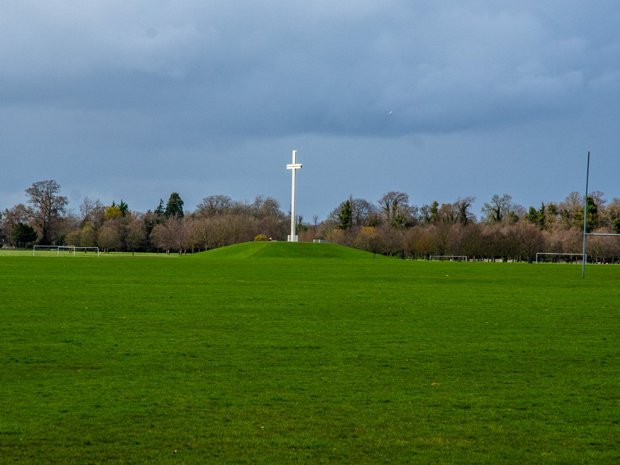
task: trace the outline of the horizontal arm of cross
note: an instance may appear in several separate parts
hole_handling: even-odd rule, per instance
[[[287,164],[286,167],[289,170],[293,170],[300,169],[302,168],[302,164]]]

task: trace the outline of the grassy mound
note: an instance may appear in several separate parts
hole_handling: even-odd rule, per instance
[[[373,254],[363,251],[339,245],[327,243],[299,243],[277,242],[249,242],[247,243],[237,244],[208,251],[197,255],[206,258],[221,258],[232,259],[255,258],[327,258],[350,259],[373,259]]]

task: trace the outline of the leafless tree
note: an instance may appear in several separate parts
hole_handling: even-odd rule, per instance
[[[196,215],[205,217],[209,217],[226,214],[234,207],[234,203],[230,197],[223,195],[211,195],[211,196],[204,198],[197,207]]]
[[[488,224],[498,224],[502,223],[507,224],[514,224],[523,216],[525,212],[523,207],[519,205],[513,204],[511,195],[505,194],[501,195],[494,194],[490,202],[484,204],[482,211]]]
[[[514,258],[531,262],[535,259],[536,253],[545,250],[545,239],[540,229],[534,225],[525,221],[519,221],[511,230],[513,231],[518,242],[518,254]]]
[[[81,228],[79,232],[79,245],[83,247],[92,247],[97,245],[97,231],[91,222],[85,222]]]
[[[407,194],[402,192],[390,191],[382,196],[378,202],[387,224],[394,227],[404,227],[411,219],[411,209],[409,205],[409,198]]]
[[[106,208],[99,199],[93,201],[86,196],[83,201],[79,208],[80,210],[81,219],[82,223],[89,222],[92,224],[94,228],[98,228],[103,224],[105,211]]]
[[[13,236],[13,232],[18,224],[28,224],[29,220],[32,216],[32,210],[23,204],[19,204],[9,209],[5,209],[2,215],[2,221],[0,224],[2,231],[0,235],[4,236],[9,246],[13,247],[16,245]]]
[[[151,241],[159,248],[169,252],[173,251],[178,252],[184,251],[187,243],[187,231],[185,222],[178,218],[170,217],[165,221],[155,226],[151,234]]]
[[[461,250],[459,254],[473,258],[480,257],[482,253],[483,246],[482,225],[472,222],[470,222],[464,226],[462,226],[460,242]]]
[[[54,236],[54,227],[65,212],[68,202],[67,197],[60,195],[60,185],[54,180],[46,180],[33,183],[31,187],[27,188],[26,192],[29,198],[28,201],[32,206],[32,217],[34,225],[39,235],[39,243],[44,244],[50,244]]]
[[[208,224],[209,232],[209,248],[214,248],[236,243],[245,242],[253,240],[256,235],[261,233],[258,227],[258,221],[254,217],[247,215],[238,215],[218,216],[210,219]]]
[[[118,251],[122,249],[123,245],[121,234],[121,226],[118,220],[116,219],[106,221],[98,231],[97,238],[97,243],[100,248],[107,251]]]
[[[437,214],[437,222],[445,224],[453,224],[457,222],[458,218],[458,211],[453,204],[445,203],[438,208]]]
[[[431,255],[437,254],[438,250],[436,230],[436,225],[421,225],[410,229],[405,233],[404,242],[404,247],[408,255],[417,258],[428,257]]]
[[[611,202],[608,205],[605,212],[606,224],[609,229],[615,233],[620,234],[620,198],[613,198]]]
[[[142,218],[132,215],[126,225],[126,236],[125,240],[126,244],[126,249],[131,251],[142,250],[146,247],[146,229],[144,221]]]
[[[352,244],[357,248],[369,251],[375,254],[380,252],[384,249],[383,238],[378,232],[376,227],[370,226],[363,226],[357,231]]]
[[[463,198],[459,198],[454,202],[453,207],[456,212],[458,222],[463,225],[467,225],[471,222],[475,221],[475,216],[470,210],[470,209],[476,197],[468,196]]]

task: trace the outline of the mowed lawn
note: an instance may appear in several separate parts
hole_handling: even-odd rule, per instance
[[[620,464],[620,266],[591,266],[584,281],[580,280],[580,266],[509,264],[416,262],[379,258],[326,245],[279,244],[275,246],[251,244],[192,256],[136,257],[0,257],[0,463],[73,464],[284,464],[288,463],[379,464]]]

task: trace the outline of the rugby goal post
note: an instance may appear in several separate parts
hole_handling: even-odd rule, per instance
[[[467,262],[468,261],[468,257],[467,256],[457,255],[431,255],[429,259],[431,260],[448,261],[463,261]]]
[[[620,237],[620,234],[614,233],[595,233],[587,231],[588,196],[589,183],[590,167],[590,152],[588,151],[587,155],[586,178],[586,183],[584,199],[583,222],[582,258],[582,267],[581,278],[584,280],[587,261],[587,236],[594,236]]]

